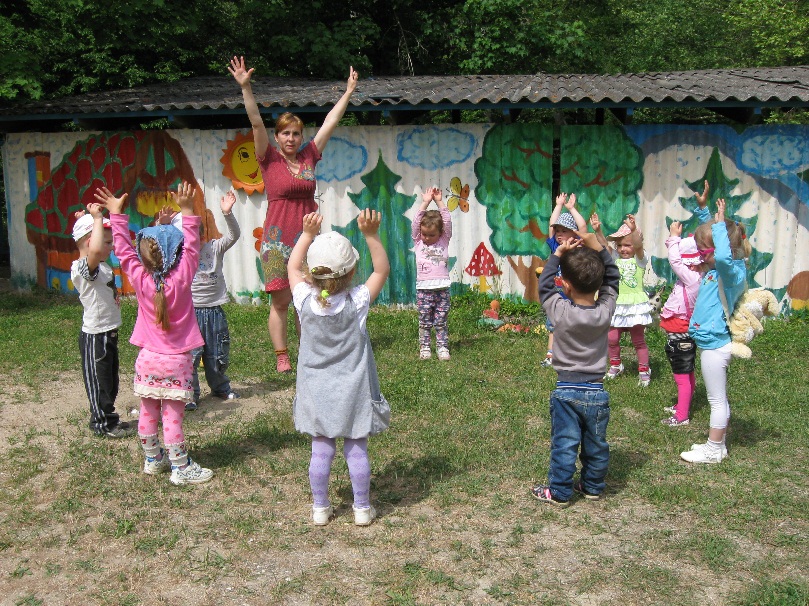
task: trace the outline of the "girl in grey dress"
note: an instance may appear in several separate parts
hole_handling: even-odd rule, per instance
[[[344,450],[354,495],[353,513],[355,525],[365,526],[371,523],[377,513],[370,503],[370,464],[367,452],[367,438],[388,428],[391,410],[380,390],[376,367],[366,327],[368,309],[383,287],[390,270],[388,259],[378,234],[381,217],[379,212],[366,209],[358,217],[358,227],[365,237],[371,256],[373,271],[364,285],[351,286],[359,254],[347,239],[334,231],[317,236],[322,222],[322,215],[313,212],[304,216],[302,232],[289,258],[289,278],[295,307],[301,320],[301,335],[293,413],[295,429],[312,437],[312,454],[308,471],[313,498],[312,518],[315,525],[327,525],[334,513],[328,495],[330,470],[336,451],[336,438],[344,437]],[[305,258],[308,274],[302,269]]]

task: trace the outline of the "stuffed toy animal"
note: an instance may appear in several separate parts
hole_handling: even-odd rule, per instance
[[[777,314],[779,309],[778,301],[772,292],[763,288],[757,288],[746,291],[739,301],[729,321],[729,327],[732,339],[731,352],[734,357],[748,359],[752,357],[752,352],[748,344],[754,336],[763,332],[764,327],[761,321],[764,316],[773,316]]]

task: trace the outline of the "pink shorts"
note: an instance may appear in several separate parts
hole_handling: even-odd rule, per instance
[[[192,382],[193,370],[193,359],[190,352],[175,354],[162,354],[150,351],[142,348],[135,363],[134,393],[141,397],[187,401],[193,400],[193,386]]]

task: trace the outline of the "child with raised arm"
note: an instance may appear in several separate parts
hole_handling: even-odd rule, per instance
[[[547,241],[551,254],[554,254],[559,244],[571,238],[577,238],[576,231],[585,232],[588,224],[576,209],[576,194],[567,195],[563,192],[556,197],[554,209],[549,219],[549,236]],[[552,367],[553,358],[554,324],[546,317],[546,328],[549,334],[546,356],[540,366],[548,368]],[[558,292],[564,296],[561,286],[560,274],[557,274],[556,284]],[[567,211],[562,213],[563,207]]]
[[[95,196],[110,212],[115,252],[136,293],[138,312],[130,342],[141,348],[135,363],[134,391],[141,399],[138,431],[145,457],[144,474],[156,475],[171,469],[170,481],[174,484],[199,484],[211,479],[213,472],[198,465],[188,456],[182,424],[185,404],[193,395],[191,350],[204,344],[195,318],[191,294],[191,283],[198,266],[200,218],[193,214],[193,187],[184,181],[173,196],[182,213],[182,232],[172,225],[158,225],[141,229],[137,234],[134,248],[130,239],[128,215],[123,214],[127,194],[116,198],[106,187],[97,190]],[[165,452],[158,438],[158,420],[162,420]]]
[[[200,395],[200,387],[197,369],[201,358],[203,363],[206,381],[213,395],[222,399],[234,399],[240,397],[232,388],[226,372],[229,364],[230,336],[227,319],[221,306],[229,301],[227,287],[223,271],[223,259],[225,252],[231,248],[240,237],[240,229],[232,210],[237,198],[232,190],[220,199],[220,206],[228,232],[220,238],[202,244],[200,249],[199,264],[191,285],[191,289],[196,319],[205,343],[203,347],[192,350],[193,364],[193,381],[194,399],[186,404],[186,410],[193,410],[198,407]]]
[[[353,509],[355,525],[368,526],[377,515],[369,496],[371,471],[367,450],[368,436],[385,431],[390,421],[390,407],[381,392],[366,322],[370,304],[376,299],[384,285],[390,270],[388,259],[378,234],[381,218],[380,212],[364,209],[358,217],[358,227],[366,239],[374,270],[363,285],[351,287],[359,255],[348,240],[336,232],[318,235],[323,217],[315,212],[303,217],[303,230],[290,256],[288,273],[295,307],[301,319],[301,336],[293,413],[295,429],[312,437],[312,451],[309,470],[309,479],[313,497],[312,518],[314,525],[327,525],[334,512],[328,493],[330,472],[336,449],[336,439],[342,437],[354,498]],[[305,259],[308,273],[301,270]]]
[[[531,490],[534,497],[542,502],[561,507],[567,507],[575,490],[590,500],[599,499],[604,490],[609,461],[609,449],[606,434],[610,413],[610,397],[603,384],[608,334],[618,291],[619,272],[609,253],[596,238],[595,234],[578,231],[579,240],[572,238],[561,242],[540,275],[539,288],[540,300],[547,315],[557,329],[553,366],[558,375],[556,386],[550,397],[551,437],[548,483],[534,486]],[[558,294],[555,283],[557,269],[561,269],[561,284],[566,297]],[[574,484],[577,454],[581,461],[581,479]]]
[[[695,372],[696,344],[688,333],[688,326],[696,300],[702,275],[708,269],[702,262],[693,236],[682,238],[682,224],[674,220],[670,226],[670,235],[665,242],[668,252],[669,263],[677,279],[667,300],[660,314],[660,326],[666,333],[666,344],[664,348],[671,367],[678,394],[675,406],[663,409],[671,415],[660,422],[670,427],[688,425],[690,408],[695,388]],[[707,206],[709,186],[706,180],[703,195],[695,194],[698,206],[695,212],[701,224],[711,218]]]
[[[731,340],[728,324],[729,317],[747,287],[747,274],[746,259],[752,250],[742,224],[725,219],[726,200],[720,198],[717,202],[717,212],[714,221],[700,225],[697,229],[694,236],[700,256],[709,269],[703,276],[689,326],[689,333],[701,351],[701,368],[710,407],[710,426],[707,442],[703,444],[693,444],[691,450],[680,453],[681,459],[694,463],[718,463],[727,457],[725,438],[730,416],[730,408],[727,397],[727,373],[731,358]]]
[[[421,204],[412,222],[412,238],[414,242],[417,275],[416,279],[417,299],[417,306],[419,317],[419,335],[420,359],[427,360],[431,358],[431,331],[435,329],[436,339],[436,352],[439,360],[445,361],[450,359],[448,344],[448,329],[447,320],[450,307],[450,282],[448,266],[448,248],[452,233],[451,217],[439,188],[431,187],[424,191]],[[438,210],[427,210],[432,201],[436,203]]]
[[[113,239],[109,220],[103,218],[101,205],[92,202],[87,208],[87,214],[82,213],[75,222],[72,233],[81,257],[71,264],[71,278],[83,307],[83,320],[79,338],[84,383],[90,406],[90,428],[96,435],[112,438],[120,438],[133,435],[134,429],[126,421],[121,421],[115,406],[119,385],[118,330],[121,324],[120,301],[112,268],[106,262],[112,250]]]
[[[620,284],[615,313],[611,323],[608,352],[610,365],[605,378],[611,380],[624,373],[624,366],[621,360],[620,343],[621,332],[629,332],[638,360],[639,386],[646,387],[650,384],[651,372],[649,361],[649,351],[644,337],[645,326],[652,323],[651,311],[652,306],[643,287],[643,274],[648,263],[643,246],[643,235],[637,227],[634,215],[627,215],[621,227],[614,233],[605,238],[597,214],[592,214],[591,224],[600,243],[610,251],[620,272]]]

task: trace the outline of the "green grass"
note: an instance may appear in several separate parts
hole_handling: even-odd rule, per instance
[[[185,603],[209,603],[538,604],[604,603],[693,605],[705,603],[796,605],[809,603],[805,555],[809,549],[809,399],[806,389],[809,324],[802,320],[772,321],[753,343],[754,358],[732,363],[728,384],[733,413],[728,440],[730,457],[719,466],[693,466],[679,461],[678,453],[706,437],[709,409],[700,375],[690,426],[673,429],[658,424],[675,393],[659,329],[647,330],[654,379],[647,390],[637,388],[636,359],[627,341],[623,347],[628,373],[609,385],[612,400],[610,472],[606,499],[595,503],[577,501],[563,512],[534,502],[526,490],[533,481],[545,480],[548,462],[548,398],[556,376],[537,365],[546,343],[543,335],[498,334],[476,324],[486,300],[469,294],[454,299],[450,319],[450,363],[418,361],[416,311],[373,309],[368,321],[383,390],[393,409],[392,429],[369,441],[373,468],[372,497],[382,516],[367,530],[350,525],[351,486],[341,454],[335,461],[330,492],[339,516],[323,530],[307,524],[309,440],[291,427],[291,395],[295,377],[277,375],[266,327],[267,307],[226,306],[233,342],[230,377],[262,401],[257,413],[213,418],[190,414],[185,427],[194,457],[217,472],[213,483],[198,487],[172,487],[165,478],[144,477],[137,443],[104,441],[88,436],[82,401],[68,417],[10,431],[0,448],[4,461],[0,482],[0,594],[17,604],[56,603],[62,585],[77,603],[155,604],[155,583],[176,586]],[[82,310],[75,301],[52,295],[30,295],[0,294],[0,370],[4,421],[16,406],[49,406],[48,382],[80,380],[77,339]],[[121,338],[122,391],[126,390],[137,350]],[[131,333],[136,306],[124,303],[122,336]],[[509,305],[511,315],[536,313],[536,307]]]

